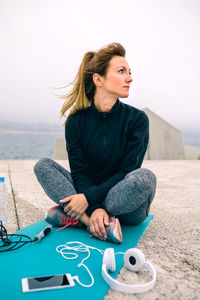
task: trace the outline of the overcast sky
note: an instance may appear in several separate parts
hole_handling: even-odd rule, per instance
[[[63,101],[55,97],[50,86],[60,86],[73,80],[84,53],[89,50],[95,50],[111,42],[120,42],[126,49],[127,54],[126,58],[132,70],[133,81],[129,98],[121,100],[140,109],[147,107],[179,129],[200,129],[200,0],[192,0],[78,0],[0,0],[0,39],[1,43],[0,52],[0,120],[8,120],[28,122],[42,122],[61,123],[59,113]]]

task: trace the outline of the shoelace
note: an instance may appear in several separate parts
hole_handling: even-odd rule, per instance
[[[67,223],[67,224],[60,228],[55,231],[57,231],[61,230],[71,225],[75,225],[79,223],[79,220],[77,220],[73,218],[67,218],[67,220],[63,222]],[[62,221],[61,222],[62,224]]]
[[[109,216],[109,221],[112,222],[113,222],[113,220],[111,216]]]

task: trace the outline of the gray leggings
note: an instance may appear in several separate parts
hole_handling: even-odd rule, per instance
[[[125,178],[112,187],[107,194],[104,201],[104,205],[106,210],[109,215],[118,217],[121,223],[136,225],[145,220],[148,215],[150,209],[150,205],[154,197],[156,188],[156,177],[149,169],[141,168],[126,174]],[[67,204],[62,204],[58,201],[78,192],[75,189],[73,180],[70,172],[51,159],[47,158],[42,158],[35,164],[34,171],[39,182],[48,196],[60,206],[64,207]],[[85,211],[89,216],[95,207],[90,207]]]

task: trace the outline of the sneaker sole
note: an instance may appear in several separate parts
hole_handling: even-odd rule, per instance
[[[115,219],[114,222],[114,229],[113,234],[115,238],[116,238],[119,243],[121,243],[123,239],[122,238],[122,233],[120,224],[118,219]]]
[[[53,207],[52,207],[48,209],[47,210],[45,213],[45,221],[50,224],[50,223],[46,221],[46,219],[49,211],[50,212],[52,210],[60,208],[60,206],[55,206]],[[52,224],[51,223],[51,225],[52,225]]]
[[[62,207],[59,206],[55,206],[50,208],[47,210],[47,213],[52,210],[57,209]]]

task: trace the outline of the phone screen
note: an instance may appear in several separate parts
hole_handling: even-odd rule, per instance
[[[59,275],[43,277],[32,278],[28,278],[28,285],[30,290],[41,289],[52,288],[69,286],[70,284],[68,279],[66,275],[64,273],[63,275]]]

